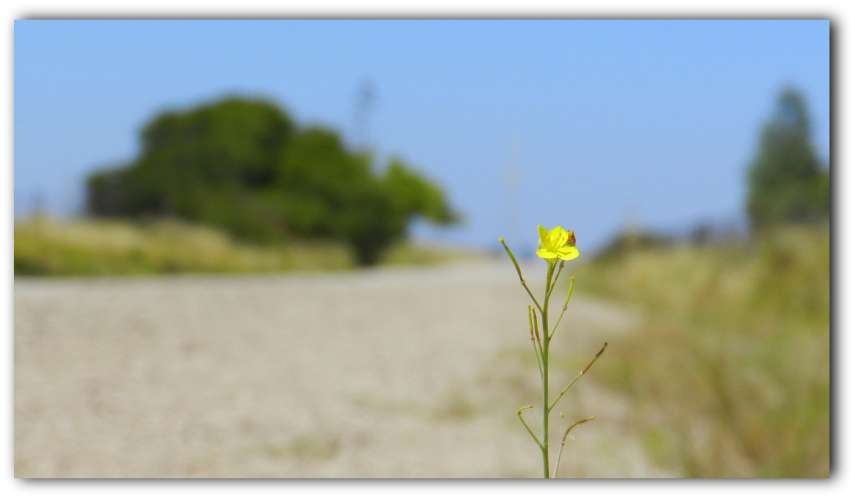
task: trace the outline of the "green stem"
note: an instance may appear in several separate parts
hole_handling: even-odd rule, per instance
[[[573,294],[575,287],[575,276],[571,276],[568,291],[561,312],[558,317],[551,333],[549,334],[550,338],[554,336],[568,308],[569,302]]]
[[[544,478],[550,479],[549,451],[549,417],[550,413],[549,390],[549,351],[550,341],[548,335],[549,328],[548,321],[549,300],[552,289],[552,279],[555,268],[555,261],[549,261],[547,269],[546,282],[546,286],[541,314],[542,326],[541,330],[545,331],[542,338],[543,388],[543,433],[541,450],[542,452]]]
[[[530,331],[530,337],[532,344],[541,379],[543,375],[542,354],[540,343],[539,334],[537,330],[537,318],[532,306],[528,306],[528,315]]]
[[[516,258],[508,246],[503,236],[499,241],[510,259],[518,275],[518,277],[522,286],[527,292],[538,311],[543,311],[541,304],[537,300],[532,292],[529,288],[526,282]]]
[[[547,339],[544,346],[544,351],[543,362],[544,366],[543,375],[543,397],[544,401],[543,406],[543,443],[541,447],[543,463],[544,477],[548,479],[550,477],[549,472],[549,397],[549,365],[548,367],[549,344]]]
[[[522,414],[525,410],[533,408],[531,405],[527,405],[518,409],[517,414],[520,421],[524,427],[538,446],[542,448],[542,444],[538,439],[523,417]]]
[[[553,402],[549,405],[549,409],[552,410],[562,398],[576,383],[581,377],[585,375],[604,352],[608,345],[606,341],[601,348],[589,362],[577,375],[559,394]]]
[[[553,291],[560,275],[565,265],[565,261],[561,261],[561,262],[557,267],[558,271],[554,272],[554,276],[551,280],[547,282],[548,287],[548,291],[546,299],[548,301],[551,297]]]

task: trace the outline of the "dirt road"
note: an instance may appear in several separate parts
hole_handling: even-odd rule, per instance
[[[251,277],[171,277],[90,280],[16,280],[14,289],[15,333],[15,472],[18,477],[538,477],[540,466],[538,451],[515,419],[516,407],[538,400],[538,382],[528,340],[525,313],[526,299],[510,266],[501,263],[422,269],[388,269],[340,274]],[[561,405],[570,415],[597,415],[599,420],[580,429],[564,455],[561,473],[566,476],[649,476],[661,473],[648,460],[630,422],[630,410],[623,399],[588,381]],[[620,309],[579,296],[574,300],[554,349],[594,352],[602,340],[625,332],[632,324],[632,316]],[[573,369],[553,369],[555,382],[571,378]],[[613,354],[600,361],[620,361]]]

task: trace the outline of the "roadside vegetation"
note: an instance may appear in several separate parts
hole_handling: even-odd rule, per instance
[[[613,361],[603,362],[593,374],[600,382],[630,396],[638,431],[643,432],[649,453],[662,464],[690,476],[820,477],[829,475],[830,444],[829,417],[830,336],[829,233],[827,225],[783,226],[757,233],[752,239],[704,246],[683,245],[629,249],[578,269],[581,290],[636,308],[643,318],[636,330],[611,344]]]
[[[96,276],[185,273],[263,273],[297,271],[331,271],[353,269],[357,264],[352,249],[347,245],[337,241],[319,242],[294,241],[261,245],[238,241],[219,230],[174,220],[139,222],[104,220],[59,221],[41,217],[16,222],[14,261],[16,275],[49,276]],[[403,242],[388,248],[379,264],[410,265],[428,265],[475,257],[474,253],[433,247],[423,247]]]

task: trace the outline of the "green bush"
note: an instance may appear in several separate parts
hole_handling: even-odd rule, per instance
[[[383,172],[374,172],[370,157],[349,150],[335,131],[318,127],[298,128],[284,111],[267,101],[229,98],[181,112],[166,112],[154,118],[142,131],[142,152],[129,164],[92,174],[87,183],[87,211],[94,216],[143,218],[158,217],[180,218],[217,227],[238,238],[254,242],[276,242],[295,237],[344,241],[352,246],[360,264],[374,264],[386,248],[405,237],[408,224],[418,215],[441,225],[457,220],[441,189],[418,174],[400,160],[393,160]]]

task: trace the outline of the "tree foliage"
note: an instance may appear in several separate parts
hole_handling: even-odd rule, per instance
[[[131,163],[92,174],[87,182],[87,208],[91,215],[113,217],[175,217],[215,226],[239,238],[257,242],[274,242],[292,237],[343,240],[351,245],[360,263],[373,264],[387,246],[405,236],[408,223],[418,215],[441,225],[457,221],[443,191],[398,158],[391,160],[383,172],[374,172],[369,155],[351,151],[334,130],[318,127],[299,128],[285,112],[268,101],[240,98],[228,98],[181,112],[165,112],[152,119],[142,130],[142,151]]]
[[[774,114],[762,131],[759,149],[749,169],[749,190],[747,208],[752,227],[757,228],[784,222],[805,222],[821,220],[827,217],[829,212],[829,175],[817,156],[810,140],[810,123],[806,102],[796,90],[786,89],[779,96]]]

